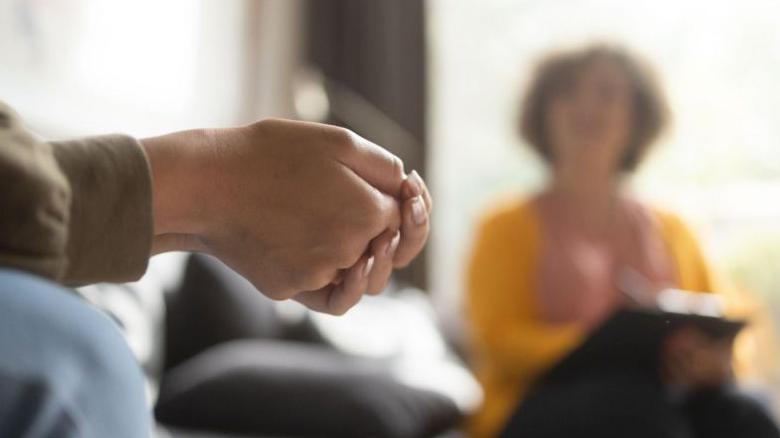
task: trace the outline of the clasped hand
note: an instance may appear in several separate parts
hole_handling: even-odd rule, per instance
[[[246,278],[261,292],[274,299],[295,299],[313,310],[341,315],[358,302],[364,293],[379,293],[385,287],[393,269],[405,266],[421,251],[428,237],[431,200],[425,184],[416,172],[406,174],[401,160],[382,148],[343,128],[321,124],[275,119],[270,119],[242,127],[180,132],[141,141],[152,167],[155,232],[152,253],[174,250],[200,251],[213,255]]]

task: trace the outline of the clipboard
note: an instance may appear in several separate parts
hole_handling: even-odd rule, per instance
[[[587,336],[582,344],[563,358],[547,373],[539,380],[540,384],[563,381],[616,373],[639,373],[658,379],[661,357],[661,349],[666,337],[676,330],[688,326],[694,326],[715,339],[722,339],[736,336],[747,324],[746,320],[726,318],[705,314],[676,312],[652,308],[636,308],[619,310]]]

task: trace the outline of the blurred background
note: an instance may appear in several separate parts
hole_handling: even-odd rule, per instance
[[[431,291],[445,315],[455,315],[463,288],[461,271],[467,257],[475,219],[497,198],[535,191],[544,177],[538,156],[529,148],[520,148],[515,123],[519,107],[519,97],[536,60],[551,50],[604,41],[620,43],[646,59],[655,70],[668,96],[673,124],[635,176],[633,186],[643,199],[680,213],[693,226],[716,269],[746,295],[761,302],[776,321],[780,316],[780,204],[774,201],[780,193],[780,127],[775,109],[780,103],[780,86],[774,78],[780,56],[780,30],[774,17],[780,6],[772,2],[686,1],[622,2],[618,0],[469,2],[454,0],[428,3],[430,147],[428,169],[437,204],[433,242],[429,249]],[[742,345],[761,366],[761,378],[779,384],[775,345],[764,336],[766,345]],[[772,329],[768,325],[761,328],[770,337]]]
[[[693,224],[715,266],[747,299],[770,316],[755,329],[763,333],[743,348],[755,359],[750,382],[771,389],[780,386],[774,338],[780,319],[780,126],[777,111],[780,106],[780,3],[762,0],[656,1],[586,0],[378,0],[370,2],[355,0],[136,0],[128,3],[105,0],[0,0],[0,98],[14,107],[37,133],[51,139],[119,131],[141,137],[186,128],[243,124],[272,115],[341,124],[395,152],[428,181],[435,203],[431,241],[423,257],[398,275],[397,287],[414,288],[430,300],[432,319],[456,357],[460,349],[463,279],[475,221],[486,206],[501,196],[534,192],[544,177],[543,166],[530,149],[521,147],[514,128],[520,93],[536,60],[550,50],[595,41],[614,41],[634,50],[653,64],[670,99],[674,123],[632,183],[642,198],[678,211]]]

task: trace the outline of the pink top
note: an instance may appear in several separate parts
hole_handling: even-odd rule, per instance
[[[609,227],[600,235],[588,234],[575,214],[575,210],[542,194],[535,202],[542,226],[542,255],[538,268],[537,287],[540,309],[543,318],[552,323],[580,323],[587,327],[597,324],[619,307],[626,304],[628,297],[620,290],[646,296],[652,296],[662,289],[677,284],[669,253],[661,237],[657,220],[648,209],[637,202],[623,198],[615,200]]]

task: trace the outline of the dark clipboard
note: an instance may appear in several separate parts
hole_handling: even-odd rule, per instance
[[[693,325],[714,338],[720,339],[736,336],[748,323],[744,320],[736,320],[719,317],[663,311],[656,309],[639,308],[619,310],[589,334],[581,345],[563,358],[541,379],[539,383],[556,382],[609,373],[642,373],[656,378],[660,368],[660,352],[664,341],[669,334],[682,327]]]

